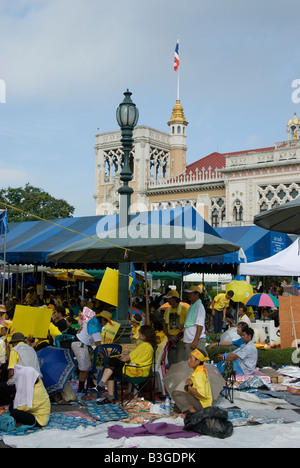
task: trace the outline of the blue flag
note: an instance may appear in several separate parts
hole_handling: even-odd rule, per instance
[[[7,211],[5,210],[0,210],[0,231],[1,233],[4,232],[8,233],[9,231],[8,224]]]

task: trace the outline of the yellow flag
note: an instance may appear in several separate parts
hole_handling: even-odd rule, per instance
[[[111,305],[118,307],[118,296],[119,278],[119,274],[118,270],[115,270],[108,267],[106,269],[96,296],[96,299]],[[134,278],[129,277],[129,289]]]

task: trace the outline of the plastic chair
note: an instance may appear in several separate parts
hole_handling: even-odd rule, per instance
[[[74,335],[66,334],[60,334],[62,335],[57,335],[54,340],[54,346],[58,348],[71,349],[71,344],[75,337]]]
[[[147,384],[150,384],[150,391],[151,401],[155,404],[155,354],[157,347],[155,347],[152,361],[149,373],[147,376],[139,377],[131,377],[126,374],[126,367],[133,367],[134,365],[129,363],[125,363],[125,372],[123,372],[121,380],[121,405],[125,406],[134,398],[145,388]],[[124,399],[123,400],[124,389],[124,385],[126,382],[131,384],[131,390],[133,393],[132,397],[123,405]],[[137,368],[142,369],[150,365],[144,366],[140,366],[136,365]]]
[[[107,367],[110,357],[122,354],[122,346],[118,344],[111,344],[105,344],[99,345],[95,348],[94,352],[93,365],[89,373],[87,382],[87,386],[89,386],[90,380],[93,374],[97,373],[97,385],[101,379],[105,369]],[[97,357],[99,353],[103,358],[103,366],[101,369],[97,369]],[[114,396],[116,400],[118,399],[117,388],[117,380],[115,380]],[[96,395],[101,398],[101,392],[99,390]]]

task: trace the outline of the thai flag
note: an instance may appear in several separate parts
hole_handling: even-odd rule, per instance
[[[179,39],[178,37],[175,49],[174,60],[174,69],[176,72],[179,66]]]

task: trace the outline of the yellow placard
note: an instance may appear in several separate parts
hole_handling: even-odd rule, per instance
[[[50,323],[53,311],[52,309],[36,307],[17,305],[15,309],[14,317],[11,326],[11,330],[15,330],[12,333],[19,332],[23,333],[26,338],[31,335],[35,338],[47,338]]]
[[[113,343],[117,333],[120,327],[120,323],[113,321],[112,320],[112,324],[107,323],[103,328],[101,332],[102,343],[104,344],[108,344]]]
[[[107,267],[96,296],[96,299],[111,305],[118,307],[118,296],[119,278],[119,274],[118,270],[110,269],[112,268]],[[129,289],[134,278],[129,277]]]

